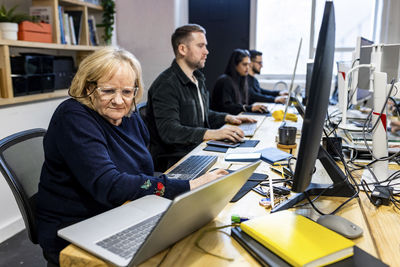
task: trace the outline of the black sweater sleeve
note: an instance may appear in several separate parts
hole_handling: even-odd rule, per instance
[[[217,81],[214,87],[212,97],[211,103],[211,108],[216,111],[225,112],[235,115],[239,114],[240,112],[244,111],[242,104],[236,102],[235,95],[235,91],[231,79],[225,75],[222,75]]]
[[[270,90],[262,89],[258,81],[255,77],[249,75],[248,77],[249,95],[249,103],[260,102],[267,102],[272,103],[275,101],[275,97],[279,95],[279,91],[275,90]]]

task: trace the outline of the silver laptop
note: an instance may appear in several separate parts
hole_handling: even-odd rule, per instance
[[[243,123],[237,126],[243,131],[245,136],[247,137],[251,137],[254,136],[255,132],[257,128],[257,123]]]
[[[149,195],[65,228],[58,231],[59,236],[80,247],[118,266],[135,266],[200,228],[215,218],[245,183],[261,162],[257,161],[221,178],[178,196],[173,201],[154,195]],[[129,238],[129,241],[118,242],[121,238],[132,234],[139,237],[135,239]]]
[[[291,79],[290,88],[289,86],[288,96],[285,103],[285,107],[284,114],[282,122],[284,124],[285,122],[288,109],[288,108],[290,104],[290,97],[293,96],[294,91],[293,86],[294,88],[294,81],[295,79],[297,66],[300,53],[302,44],[302,38],[300,38],[300,40],[297,53],[295,64],[293,72]],[[299,89],[296,88],[296,90],[301,90],[301,86]]]

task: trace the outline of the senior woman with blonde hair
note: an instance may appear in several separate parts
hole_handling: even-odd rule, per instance
[[[44,141],[45,160],[41,174],[37,199],[37,226],[39,243],[50,266],[58,264],[59,253],[68,243],[56,236],[58,230],[69,225],[88,218],[118,206],[129,200],[137,199],[145,195],[156,194],[170,199],[182,193],[226,174],[223,169],[211,172],[191,181],[185,181],[170,179],[165,175],[153,177],[154,169],[152,159],[147,148],[149,141],[149,134],[135,107],[143,92],[140,63],[132,54],[120,48],[107,47],[96,51],[82,61],[69,89],[70,98],[60,104],[52,116]]]

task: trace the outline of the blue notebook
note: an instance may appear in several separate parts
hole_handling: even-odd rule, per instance
[[[261,159],[271,164],[275,163],[276,162],[288,159],[292,157],[293,155],[289,153],[283,151],[277,148],[273,147],[269,147],[259,151],[257,151],[261,153]]]

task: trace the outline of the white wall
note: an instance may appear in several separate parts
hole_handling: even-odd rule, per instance
[[[144,93],[143,100],[147,100],[147,90],[158,75],[170,65],[174,57],[172,47],[170,42],[170,38],[175,28],[188,22],[188,0],[118,0],[116,2],[117,22],[117,37],[118,45],[126,49],[134,54],[142,64],[143,72],[143,76],[146,92]]]
[[[58,99],[54,100],[21,105],[6,107],[0,107],[0,139],[17,132],[33,128],[47,128],[51,117],[55,109],[63,99]],[[7,183],[0,173],[0,242],[1,242],[10,237],[24,228],[23,221],[15,200]]]
[[[400,9],[400,1],[394,0],[382,0],[382,17],[380,35],[380,42],[382,43],[389,44],[400,43],[400,16],[398,16]]]

